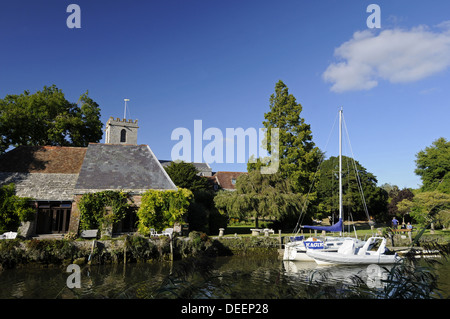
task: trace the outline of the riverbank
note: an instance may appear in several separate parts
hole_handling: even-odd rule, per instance
[[[52,266],[75,264],[111,264],[177,260],[202,254],[212,256],[257,255],[277,255],[277,250],[273,248],[279,248],[279,238],[257,237],[213,238],[199,232],[191,232],[188,237],[176,237],[172,239],[165,236],[154,238],[149,238],[138,235],[125,235],[118,238],[102,240],[37,239],[25,240],[17,239],[0,241],[0,265],[1,269],[29,266],[47,267]]]
[[[166,236],[151,238],[141,236],[137,234],[131,235],[125,235],[115,238],[103,240],[57,239],[52,238],[24,240],[23,239],[5,240],[0,240],[0,270],[28,266],[46,267],[53,266],[66,266],[70,264],[115,264],[179,260],[203,254],[214,257],[223,256],[279,256],[280,252],[287,237],[280,234],[269,236],[242,236],[232,235],[210,237],[203,233],[193,231],[186,237],[177,236],[172,239]],[[395,245],[389,245],[389,249],[393,251],[404,250],[410,245],[409,239],[402,239],[400,235],[395,240]],[[449,245],[446,237],[433,235],[420,238],[422,243],[432,242]]]

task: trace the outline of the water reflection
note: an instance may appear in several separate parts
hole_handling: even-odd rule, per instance
[[[72,289],[67,288],[66,281],[69,275],[64,267],[39,268],[33,267],[13,269],[8,269],[0,272],[0,298],[29,298],[33,299],[52,298],[74,299],[75,298],[120,298],[127,293],[128,289],[132,289],[138,283],[151,279],[150,283],[154,283],[156,285],[164,279],[170,273],[170,265],[163,263],[146,264],[118,265],[85,266],[81,269],[81,289],[76,288]]]
[[[350,285],[365,284],[370,288],[383,288],[389,272],[393,266],[385,266],[381,267],[377,265],[351,266],[344,265],[320,266],[313,262],[287,261],[283,261],[284,268],[286,271],[286,275],[294,278],[299,281],[303,281],[306,283],[318,284],[325,283],[338,283]]]
[[[65,282],[69,275],[64,267],[46,268],[25,268],[0,271],[0,298],[61,298],[65,299],[88,298],[128,298],[132,299],[149,298],[218,298],[223,299],[286,298],[314,298],[327,287],[335,289],[333,293],[342,288],[349,289],[357,282],[371,288],[383,289],[384,281],[390,268],[380,267],[376,265],[362,266],[319,266],[313,262],[282,261],[274,257],[219,257],[210,259],[198,259],[179,261],[172,263],[149,263],[141,264],[88,266],[82,267],[81,280],[81,288],[68,289]],[[444,263],[436,268],[439,275],[439,286],[443,291],[443,298],[449,298],[450,261],[443,261]],[[329,295],[319,295],[325,298]]]

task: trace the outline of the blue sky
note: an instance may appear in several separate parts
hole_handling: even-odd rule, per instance
[[[282,80],[303,107],[302,116],[311,126],[314,142],[329,156],[337,155],[337,136],[325,147],[339,107],[344,106],[344,114],[355,158],[377,177],[379,184],[387,183],[416,188],[420,185],[420,178],[414,174],[416,153],[428,146],[440,136],[449,139],[450,107],[450,2],[446,0],[426,1],[377,1],[223,0],[97,1],[63,0],[25,1],[2,1],[0,12],[0,95],[19,94],[26,90],[34,92],[52,84],[63,90],[68,100],[75,102],[85,90],[101,107],[103,124],[110,116],[123,117],[124,99],[129,97],[127,117],[139,120],[138,143],[149,145],[159,159],[170,159],[172,149],[178,141],[171,140],[172,130],[181,127],[194,131],[194,120],[202,120],[203,130],[212,127],[218,128],[225,134],[226,128],[259,128],[269,107],[269,99],[278,80]],[[66,7],[73,2],[81,7],[81,29],[68,29]],[[381,29],[368,29],[366,7],[372,3],[379,4],[381,11]],[[246,171],[246,164],[210,163],[214,171]]]

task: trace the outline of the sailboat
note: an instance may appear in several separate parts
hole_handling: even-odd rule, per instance
[[[310,249],[306,249],[306,256],[315,260],[319,264],[343,264],[350,265],[373,264],[394,264],[402,260],[396,253],[392,254],[386,249],[386,239],[383,237],[372,236],[361,246],[361,242],[354,238],[346,238],[341,241],[335,241],[333,247],[339,246],[337,250],[325,249],[318,250]],[[342,108],[340,111],[340,129],[339,164],[339,207],[340,215],[338,223],[329,227],[311,226],[302,226],[306,228],[321,230],[330,230],[334,231],[341,230],[343,221],[342,216],[342,135]],[[371,250],[378,246],[375,252]]]
[[[283,260],[292,261],[309,261],[313,262],[316,260],[306,252],[311,251],[316,251],[337,252],[339,248],[344,242],[344,241],[349,238],[328,236],[323,239],[314,237],[303,240],[303,239],[292,241],[285,244],[283,256]],[[350,238],[355,240],[355,244],[359,247],[364,245],[364,242],[359,240],[355,238]]]
[[[346,239],[353,240],[356,248],[362,247],[365,243],[365,242],[355,238],[345,237],[337,236],[339,237],[329,236],[325,237],[323,240],[316,238],[310,238],[304,241],[301,235],[298,239],[285,244],[283,260],[314,261],[313,257],[307,254],[307,251],[337,252],[339,248],[343,244]],[[341,107],[339,111],[339,218],[338,222],[330,226],[309,226],[305,225],[300,227],[304,228],[322,231],[335,232],[339,232],[342,234],[343,225],[342,182],[342,119],[343,111]]]
[[[349,238],[345,240],[337,252],[315,251],[307,251],[306,254],[315,260],[317,264],[324,265],[334,264],[349,265],[378,264],[394,264],[399,262],[402,260],[396,253],[392,254],[388,254],[386,248],[386,238],[382,237],[374,237],[369,238],[365,243],[363,247],[357,248],[356,249],[354,240]],[[379,245],[376,251],[371,251],[369,247],[376,247],[377,241]]]

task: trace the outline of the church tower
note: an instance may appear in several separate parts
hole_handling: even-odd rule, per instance
[[[137,145],[137,140],[138,120],[129,120],[110,117],[107,122],[105,132],[106,132],[105,141],[106,144],[132,144]]]

